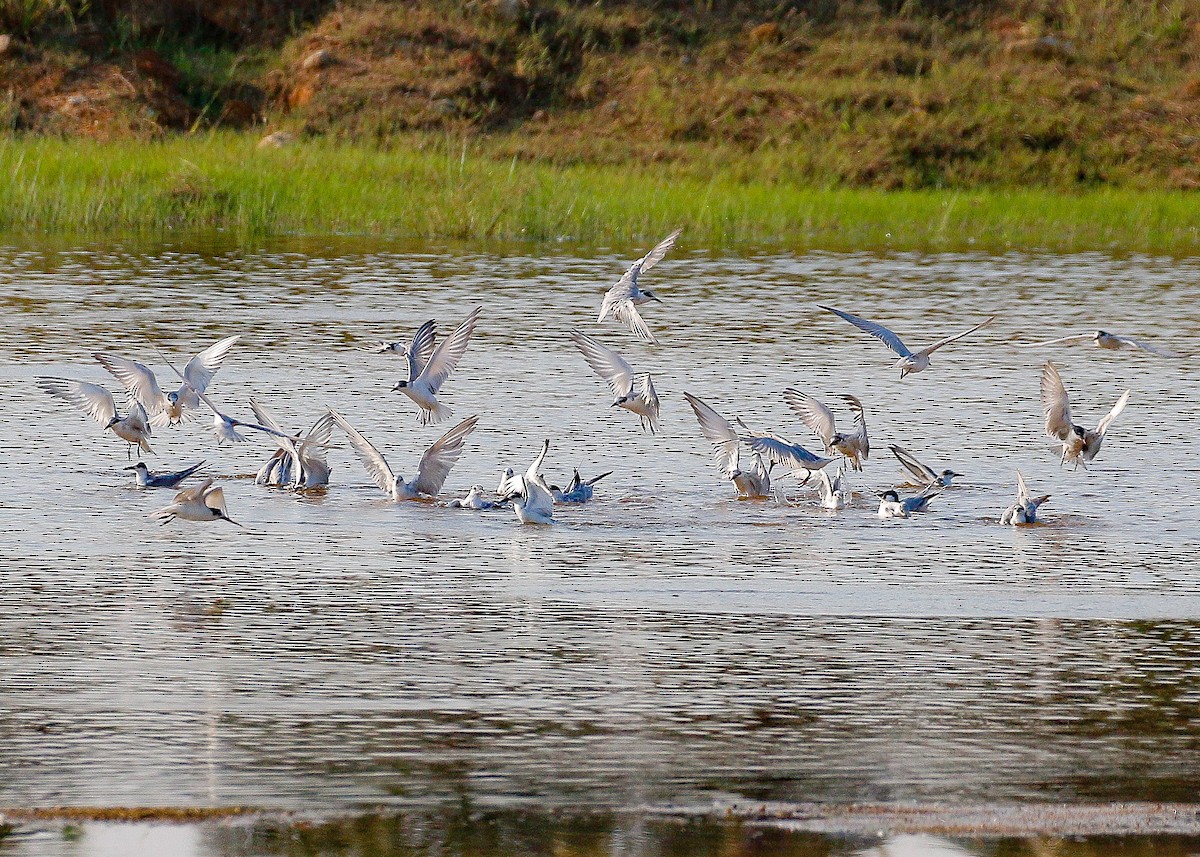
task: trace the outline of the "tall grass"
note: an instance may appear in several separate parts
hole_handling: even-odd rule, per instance
[[[1189,193],[1104,190],[1073,194],[1033,190],[927,191],[821,190],[779,180],[755,180],[753,164],[722,169],[711,159],[669,166],[558,166],[494,157],[459,140],[411,140],[412,146],[389,150],[317,140],[275,150],[256,150],[254,138],[225,133],[148,143],[9,138],[0,140],[0,232],[94,236],[118,234],[160,235],[180,231],[221,230],[248,237],[288,234],[362,234],[406,238],[571,240],[602,241],[638,236],[650,238],[682,225],[695,240],[717,247],[751,243],[838,248],[943,248],[1156,251],[1184,254],[1200,249],[1200,208]]]

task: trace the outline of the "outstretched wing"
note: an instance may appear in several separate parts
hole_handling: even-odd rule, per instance
[[[652,377],[648,372],[638,376],[638,383],[639,395],[647,408],[647,416],[652,432],[657,432],[659,425],[660,400],[653,383]]]
[[[783,394],[784,400],[797,415],[806,427],[815,432],[828,447],[836,432],[834,414],[828,407],[814,398],[801,393],[793,388],[787,388]]]
[[[1100,422],[1097,429],[1098,433],[1102,436],[1106,433],[1107,429],[1111,424],[1120,414],[1124,409],[1130,396],[1130,391],[1126,390],[1118,400],[1110,411]]]
[[[703,434],[712,444],[712,455],[714,463],[722,473],[728,474],[736,469],[739,455],[739,435],[732,424],[704,402],[692,394],[684,392],[684,397],[693,410]]]
[[[1025,506],[1031,499],[1031,495],[1022,473],[1018,469],[1017,474],[1018,498],[1018,502],[1021,506]]]
[[[420,326],[414,335],[412,342],[406,353],[409,365],[409,379],[410,383],[418,378],[430,360],[436,347],[436,321],[431,319]]]
[[[271,436],[275,441],[279,448],[295,457],[296,453],[295,445],[290,440],[286,439],[286,433],[282,426],[275,420],[255,398],[249,398],[251,409],[259,423],[264,427],[270,429],[274,432]]]
[[[792,444],[780,438],[768,436],[757,436],[746,439],[751,450],[761,455],[771,462],[787,466],[794,470],[818,470],[831,463],[834,459],[818,456],[798,444]]]
[[[625,300],[615,303],[612,307],[612,312],[615,318],[624,323],[639,340],[653,344],[658,344],[657,340],[646,324],[633,302],[629,300]]]
[[[183,378],[191,389],[198,393],[204,392],[221,366],[228,353],[240,338],[240,335],[233,335],[219,341],[191,359],[186,365],[183,371]]]
[[[1016,347],[1027,348],[1032,348],[1049,346],[1054,345],[1078,344],[1083,342],[1090,341],[1094,338],[1094,333],[1081,333],[1069,335],[1052,340],[1033,343],[1018,343]]]
[[[55,378],[43,377],[38,379],[39,385],[43,391],[52,396],[69,403],[81,410],[98,423],[106,426],[116,415],[115,402],[110,392],[101,386],[85,382]]]
[[[627,361],[614,351],[605,347],[592,338],[577,330],[573,330],[568,334],[595,373],[606,382],[617,397],[628,396],[633,388],[633,369]]]
[[[682,231],[682,228],[675,230],[660,242],[649,252],[639,260],[640,269],[642,272],[647,271],[663,259],[668,252],[674,247],[676,242]]]
[[[922,484],[927,484],[937,479],[937,474],[930,468],[922,463],[904,448],[892,444],[889,449],[901,464]]]
[[[158,414],[169,406],[153,372],[145,365],[126,358],[96,352],[94,357],[127,391],[131,399],[141,403],[148,413],[152,415]]]
[[[436,497],[440,491],[451,469],[460,456],[464,448],[465,440],[476,428],[478,420],[477,415],[466,419],[447,432],[425,451],[421,459],[417,475],[412,484],[413,489],[423,494]]]
[[[995,315],[971,328],[954,335],[938,341],[922,350],[922,353],[928,355],[947,345],[967,336],[994,321]]]
[[[329,409],[328,413],[333,420],[346,434],[357,455],[367,472],[379,487],[386,492],[391,493],[395,482],[395,476],[385,459],[371,443],[360,433],[341,415],[333,409]]]
[[[1179,358],[1183,356],[1176,352],[1136,340],[1130,337],[1115,334],[1114,338],[1127,346],[1147,352],[1159,356],[1171,358]]]
[[[477,320],[482,311],[482,307],[476,307],[455,330],[434,349],[418,377],[427,381],[436,394],[451,375],[457,364],[464,355]]]
[[[526,479],[532,481],[539,481],[541,478],[540,472],[549,450],[550,443],[547,438],[543,443],[539,454],[535,458],[526,472]]]
[[[865,409],[861,401],[856,396],[849,394],[841,394],[841,398],[847,402],[854,413],[855,434],[861,441],[861,457],[865,460],[869,459],[870,447],[865,418]]]
[[[1046,432],[1051,436],[1064,441],[1073,430],[1073,420],[1068,396],[1061,378],[1056,368],[1051,362],[1047,361],[1043,367],[1041,378],[1041,394]]]
[[[912,353],[896,334],[884,326],[834,308],[818,305],[821,308],[831,312],[849,322],[863,331],[875,337],[881,341],[901,357],[910,357]]]

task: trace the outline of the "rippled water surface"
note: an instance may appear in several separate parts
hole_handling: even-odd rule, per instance
[[[1200,549],[1197,545],[1198,375],[1194,362],[1083,347],[1038,351],[1014,343],[1101,325],[1189,352],[1200,343],[1200,263],[1167,259],[1040,256],[767,254],[713,258],[685,245],[646,278],[665,300],[644,312],[664,344],[651,348],[594,321],[602,289],[620,274],[634,247],[574,254],[558,249],[401,248],[343,243],[282,244],[254,251],[103,247],[0,250],[0,389],[5,489],[0,498],[0,805],[246,805],[303,810],[457,805],[607,809],[730,798],[793,801],[1194,800],[1200,779]],[[495,482],[504,465],[523,469],[548,436],[550,481],[613,469],[592,505],[562,510],[555,528],[520,527],[512,516],[386,502],[345,446],[331,452],[335,481],[324,496],[298,497],[247,480],[271,451],[260,439],[218,450],[203,423],[154,433],[155,468],[208,459],[244,529],[148,521],[171,494],[133,488],[123,445],[31,384],[41,374],[113,383],[90,356],[101,348],[137,358],[170,375],[151,343],[180,358],[231,332],[243,337],[210,390],[229,411],[244,415],[254,394],[292,428],[309,425],[328,404],[344,412],[406,475],[441,429],[419,427],[410,401],[391,391],[402,362],[365,349],[436,317],[447,331],[476,304],[485,307],[478,331],[444,397],[458,416],[482,415],[446,493]],[[792,504],[737,501],[717,478],[682,392],[802,442],[813,441],[778,395],[789,384],[826,399],[850,390],[866,402],[874,449],[853,508],[831,516],[792,484]],[[1063,470],[1041,429],[1037,372],[1048,355],[1059,363],[1081,421],[1093,426],[1126,387],[1134,393],[1091,472]],[[589,371],[565,335],[578,324],[653,373],[663,404],[663,433],[646,437]],[[871,493],[901,480],[889,442],[968,475],[912,522],[879,522]],[[884,347],[814,306],[829,302],[890,324],[918,346],[995,313],[994,326],[935,356],[933,369],[900,382]],[[1013,495],[1017,467],[1049,501],[1043,526],[1012,531],[994,522]]]

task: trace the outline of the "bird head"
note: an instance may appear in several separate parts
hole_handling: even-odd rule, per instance
[[[648,298],[654,301],[662,303],[661,299],[657,297],[654,293],[648,290],[642,290],[642,294]]]
[[[123,470],[135,471],[140,472],[148,472],[148,468],[145,463],[139,461],[137,464],[123,468]]]
[[[881,500],[895,502],[899,502],[899,494],[893,489],[889,489],[878,496],[880,496]]]
[[[111,429],[122,421],[120,417],[114,415],[109,421],[106,425],[104,429]]]
[[[408,382],[401,379],[392,389],[392,391],[398,391],[403,389],[408,386]]]
[[[622,405],[628,402],[630,398],[630,395],[625,395],[616,399],[609,407],[617,407]]]
[[[168,393],[167,392],[166,397],[169,403],[173,406],[177,404],[179,399],[179,395],[178,391],[172,391]]]
[[[1093,341],[1097,341],[1110,335],[1104,330],[1097,330],[1093,337]]]

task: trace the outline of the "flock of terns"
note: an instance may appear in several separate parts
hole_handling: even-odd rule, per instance
[[[182,371],[160,354],[179,381],[162,387],[151,368],[127,357],[98,353],[93,357],[125,388],[129,404],[122,416],[109,389],[90,382],[50,377],[37,379],[42,390],[82,411],[138,453],[139,462],[130,466],[142,488],[174,488],[203,469],[204,461],[175,472],[155,473],[139,459],[150,451],[151,429],[188,423],[208,409],[218,444],[245,441],[249,430],[269,437],[276,448],[256,476],[256,483],[299,491],[324,490],[332,473],[326,457],[335,429],[344,434],[372,480],[396,502],[408,500],[436,501],[478,422],[477,415],[462,420],[424,451],[411,480],[394,471],[382,453],[340,413],[330,408],[304,433],[287,432],[254,397],[248,401],[255,419],[242,421],[222,411],[207,390],[240,336],[223,338],[189,360]],[[871,455],[864,405],[855,395],[841,394],[851,416],[849,429],[826,404],[795,389],[786,389],[783,400],[821,441],[822,455],[771,433],[753,431],[740,419],[730,421],[692,393],[683,394],[711,447],[717,469],[742,498],[772,498],[772,472],[779,466],[806,486],[815,476],[821,507],[836,511],[854,502],[847,471],[861,471]],[[452,410],[438,398],[466,351],[483,308],[476,308],[447,336],[439,339],[435,320],[422,324],[410,340],[381,343],[375,351],[403,356],[407,374],[392,388],[416,404],[421,425],[436,424],[452,418]],[[449,501],[449,507],[482,510],[510,506],[522,524],[553,524],[555,503],[587,503],[607,473],[585,480],[577,470],[566,489],[547,483],[540,473],[550,446],[547,440],[533,463],[522,473],[506,468],[494,493],[476,484],[465,497]],[[1061,445],[1061,463],[1085,467],[1097,457],[1109,429],[1128,403],[1130,392],[1126,390],[1093,430],[1076,423],[1066,388],[1056,367],[1048,361],[1041,368],[1041,400],[1046,432]],[[644,432],[658,432],[660,401],[650,373],[636,371],[619,353],[577,329],[569,337],[592,370],[611,388],[614,406],[637,414]],[[632,264],[618,282],[606,291],[597,322],[613,317],[644,343],[658,342],[637,308],[660,298],[640,285],[639,278],[667,255],[681,233],[677,230]],[[951,469],[936,470],[895,444],[888,449],[912,477],[917,493],[903,498],[894,487],[879,494],[879,518],[908,518],[921,511],[960,474]],[[882,342],[896,354],[900,378],[928,369],[934,353],[991,323],[994,316],[918,350],[911,350],[897,334],[884,326],[833,307],[820,306]],[[222,488],[211,477],[176,493],[173,502],[151,514],[165,524],[175,520],[237,522],[230,518]],[[1180,357],[1176,353],[1117,334],[1095,330],[1027,346],[1091,343],[1106,350],[1134,349],[1162,357]],[[1016,500],[999,516],[1001,525],[1033,524],[1048,495],[1035,496],[1018,470]],[[841,460],[836,475],[831,477],[826,468]]]

